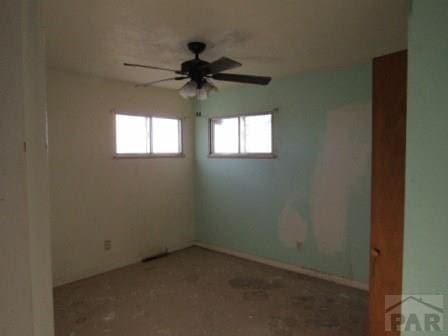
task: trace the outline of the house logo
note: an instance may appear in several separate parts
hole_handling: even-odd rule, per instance
[[[402,332],[439,332],[444,331],[444,295],[387,295],[385,299],[385,331]]]

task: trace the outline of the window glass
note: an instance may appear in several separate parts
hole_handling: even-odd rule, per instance
[[[180,142],[180,120],[176,119],[162,118],[157,118],[153,117],[152,120],[152,137],[153,143],[152,145],[153,153],[160,154],[181,153]]]
[[[146,117],[137,116],[121,115],[116,114],[116,154],[140,154],[149,153],[149,139],[148,135],[149,131],[148,122]]]
[[[245,116],[241,117],[241,153],[272,153],[272,114],[267,115]]]
[[[213,153],[222,154],[235,154],[239,152],[238,148],[239,146],[239,134],[238,136],[239,129],[238,122],[238,118],[224,118],[222,119],[216,119],[212,120],[213,134]]]
[[[261,154],[273,154],[273,113],[256,115],[243,115],[227,118],[219,118],[211,119],[210,125],[211,129],[210,136],[211,150],[210,154],[227,155],[234,155],[247,156]]]
[[[119,155],[145,155],[150,156],[154,154],[164,154],[173,155],[182,154],[181,120],[176,118],[163,118],[143,116],[138,116],[119,114],[115,114],[116,134],[116,147],[115,152]]]

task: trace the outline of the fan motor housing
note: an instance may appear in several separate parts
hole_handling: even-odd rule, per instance
[[[191,79],[195,82],[197,83],[199,89],[203,84],[204,80],[204,76],[202,71],[199,69],[205,65],[209,64],[209,62],[204,61],[200,59],[196,58],[182,63],[181,66],[181,72],[184,74],[188,74]]]
[[[200,72],[199,71],[200,67],[204,66],[205,65],[210,63],[199,59],[191,59],[193,60],[186,61],[181,64],[181,72],[184,73],[188,73],[190,74],[196,71]]]

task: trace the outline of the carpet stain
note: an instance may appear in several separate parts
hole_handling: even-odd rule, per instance
[[[298,323],[297,319],[292,316],[286,315],[287,316],[274,314],[270,316],[269,325],[270,329],[277,335],[282,336],[286,336],[293,335],[293,328],[297,326],[299,324]]]
[[[269,296],[267,292],[263,290],[248,290],[250,291],[245,291],[243,295],[243,299],[247,301],[264,301],[269,299]]]
[[[267,290],[275,289],[279,288],[283,288],[284,286],[281,280],[277,278],[271,279],[267,279],[251,277],[238,277],[231,279],[228,283],[232,288],[239,289]]]
[[[299,296],[295,296],[290,299],[292,299],[292,303],[296,305],[302,305],[307,303],[311,303],[316,299],[312,296],[308,295],[303,295]]]
[[[77,319],[76,319],[75,323],[78,324],[82,324],[87,321],[87,318],[85,317],[81,317]]]
[[[106,322],[109,322],[114,320],[116,315],[115,312],[112,312],[108,314],[102,319]]]
[[[184,277],[184,280],[188,283],[195,283],[199,280],[199,276],[197,274],[193,273],[191,274],[189,274]]]

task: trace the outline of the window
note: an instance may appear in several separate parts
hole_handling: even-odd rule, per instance
[[[156,118],[152,118],[152,130],[152,137],[153,143],[152,145],[153,153],[159,154],[168,153],[173,154],[177,154],[181,152],[180,143],[180,122],[178,119]]]
[[[210,155],[213,156],[223,157],[228,156],[233,157],[237,156],[242,157],[273,157],[273,113],[252,115],[243,115],[234,117],[220,118],[214,118],[210,120]]]
[[[134,156],[182,156],[181,125],[181,120],[174,118],[166,118],[116,114],[115,116],[116,138],[116,155],[125,157]]]
[[[116,115],[116,154],[146,154],[150,152],[149,135],[149,121],[146,117],[122,115]]]

